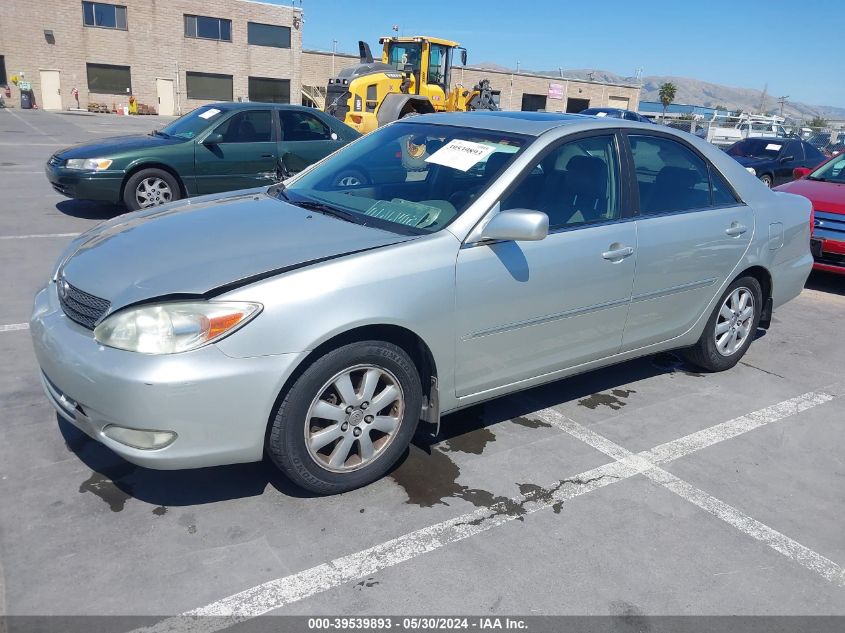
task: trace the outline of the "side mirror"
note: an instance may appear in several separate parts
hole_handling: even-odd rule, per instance
[[[464,67],[467,63],[467,53],[466,49],[462,49],[461,52],[461,62]]]
[[[209,146],[216,145],[223,142],[223,136],[219,133],[213,132],[205,137],[202,142],[203,145]]]
[[[793,176],[795,179],[799,179],[803,178],[807,176],[811,173],[811,169],[806,167],[798,167],[793,169]]]
[[[549,217],[544,213],[539,211],[526,209],[513,209],[496,213],[487,223],[481,231],[478,241],[538,241],[543,239],[548,235],[549,225]]]

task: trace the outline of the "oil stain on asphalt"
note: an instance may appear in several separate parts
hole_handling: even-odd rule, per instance
[[[123,510],[126,502],[131,496],[131,489],[126,491],[117,486],[113,480],[120,477],[115,475],[111,478],[104,474],[94,471],[89,478],[80,485],[79,490],[80,493],[91,493],[98,497],[108,504],[112,512],[119,512]],[[130,469],[125,475],[133,469]]]
[[[609,394],[605,393],[597,393],[589,396],[578,401],[578,405],[594,410],[600,406],[606,406],[613,410],[618,410],[627,404],[621,398],[626,398],[637,391],[631,389],[613,389]]]

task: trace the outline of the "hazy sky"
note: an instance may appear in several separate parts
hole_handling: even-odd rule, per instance
[[[529,0],[504,2],[499,0],[300,0],[305,14],[304,47],[330,50],[335,39],[339,51],[356,53],[359,38],[368,41],[375,52],[379,35],[389,35],[393,24],[399,25],[403,34],[426,34],[455,39],[469,49],[469,64],[485,61],[523,69],[546,70],[583,68],[606,70],[632,77],[640,66],[645,75],[677,75],[733,86],[762,89],[767,82],[770,96],[790,95],[791,99],[812,104],[845,107],[845,67],[843,51],[845,28],[845,4],[841,0],[781,1],[686,2],[604,1]],[[299,0],[273,0],[280,4],[301,6]]]

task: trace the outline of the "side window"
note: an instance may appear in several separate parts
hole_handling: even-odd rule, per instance
[[[720,173],[711,165],[710,168],[710,177],[712,192],[712,201],[714,206],[727,206],[737,204],[738,201]]]
[[[281,129],[281,141],[310,141],[331,140],[331,129],[317,117],[309,113],[287,110],[279,110],[280,123]]]
[[[787,157],[792,156],[792,159],[796,161],[801,161],[805,159],[803,144],[799,141],[790,141],[784,150],[783,156]]]
[[[639,193],[641,214],[648,215],[702,208],[710,206],[710,181],[708,167],[704,160],[680,143],[666,138],[658,137],[629,135]]]
[[[519,185],[501,203],[501,209],[528,208],[542,211],[549,216],[550,230],[616,219],[620,217],[619,186],[619,166],[614,135],[584,138],[561,145],[528,170]]]
[[[804,147],[806,154],[807,159],[810,160],[817,161],[818,164],[825,158],[823,154],[815,147],[809,144],[805,144]]]
[[[222,135],[224,143],[270,142],[272,138],[271,114],[269,110],[240,111],[219,125],[214,131]]]

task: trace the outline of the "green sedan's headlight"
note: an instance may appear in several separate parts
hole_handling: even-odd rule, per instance
[[[171,302],[126,309],[109,317],[94,330],[94,338],[103,345],[120,349],[150,354],[169,354],[194,350],[230,334],[256,316],[263,308],[259,303],[197,301],[193,302]]]
[[[113,161],[111,159],[101,158],[90,158],[88,159],[68,159],[65,165],[66,168],[71,169],[93,171],[101,171],[109,168]]]

